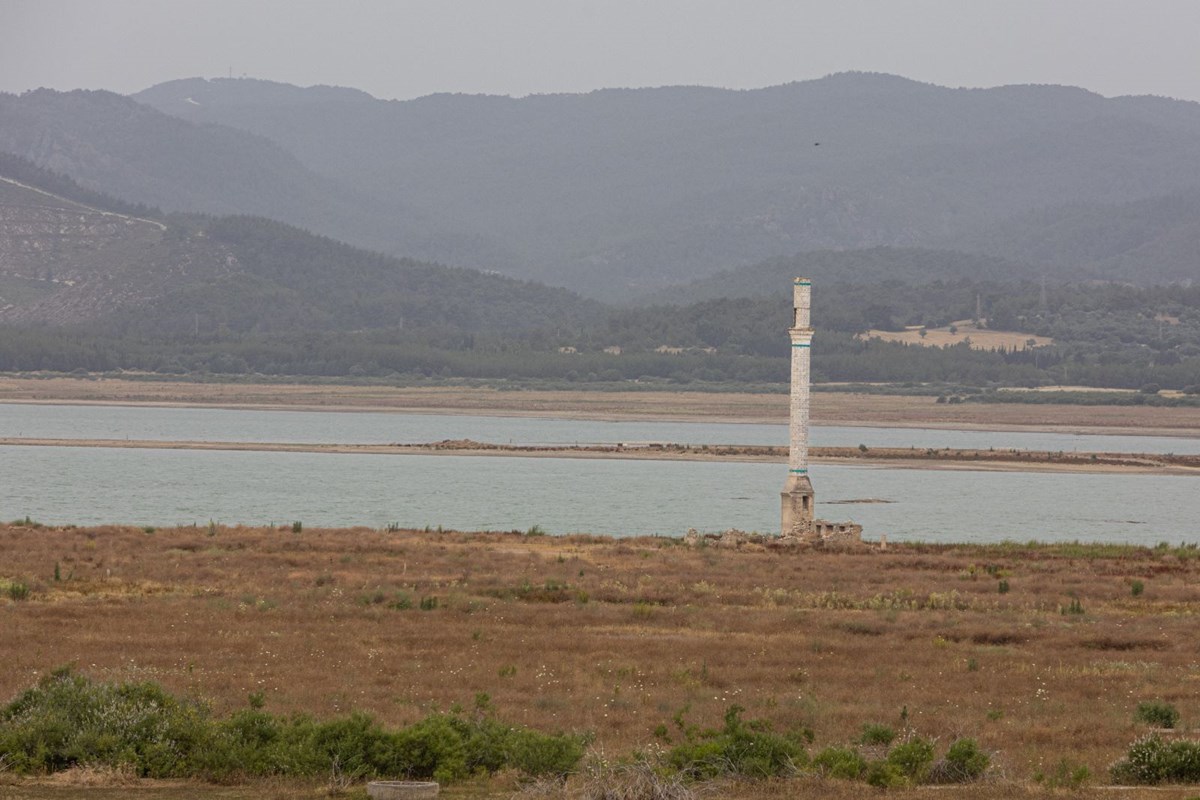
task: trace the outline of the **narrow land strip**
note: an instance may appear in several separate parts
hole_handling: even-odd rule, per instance
[[[346,411],[541,417],[602,420],[666,420],[761,423],[783,423],[789,415],[787,394],[720,392],[511,390],[459,387],[401,387],[264,383],[202,383],[183,381],[0,376],[0,402],[174,407],[178,406],[270,410]],[[936,398],[819,391],[813,394],[813,419],[816,424],[879,427],[904,427],[979,430],[1016,430],[1200,437],[1200,408],[1174,407],[936,403]]]
[[[31,438],[0,438],[0,446],[73,447],[350,454],[436,456],[440,455],[688,461],[781,463],[787,461],[787,448],[774,446],[730,445],[692,445],[676,444],[551,446],[494,444],[461,439],[419,444],[346,444]],[[1200,455],[1108,453],[1014,450],[816,447],[809,450],[814,463],[878,466],[919,469],[1166,474],[1200,476]]]

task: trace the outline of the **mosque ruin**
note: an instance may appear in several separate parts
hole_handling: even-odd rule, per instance
[[[791,341],[791,381],[789,427],[790,443],[787,479],[781,497],[781,537],[815,543],[856,542],[861,540],[862,526],[851,523],[833,523],[815,518],[815,494],[808,470],[808,431],[810,415],[810,360],[814,331],[811,325],[811,303],[812,281],[807,278],[795,278],[793,285],[793,318],[789,333]]]

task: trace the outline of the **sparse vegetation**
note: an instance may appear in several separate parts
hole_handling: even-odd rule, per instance
[[[596,758],[611,753],[607,775],[618,785],[617,764],[650,764],[686,775],[774,775],[787,786],[825,779],[831,797],[849,797],[869,784],[891,788],[974,779],[993,770],[1013,780],[1068,787],[1076,769],[1105,767],[1128,749],[1128,723],[1136,712],[1129,693],[1171,698],[1191,675],[1197,654],[1190,631],[1200,559],[1189,545],[1145,548],[1078,543],[975,546],[902,543],[870,556],[813,552],[802,554],[681,547],[677,540],[495,534],[307,530],[299,538],[264,529],[225,527],[212,539],[202,525],[143,534],[139,527],[35,531],[0,525],[0,546],[9,576],[46,575],[19,607],[5,597],[22,624],[6,629],[0,693],[12,698],[50,663],[67,661],[74,651],[68,642],[90,641],[87,671],[118,687],[154,681],[186,708],[190,697],[208,697],[208,718],[231,730],[286,738],[337,721],[350,738],[406,730],[433,715],[506,719],[525,729],[594,731]],[[311,775],[318,780],[349,779],[362,764],[338,749]],[[1130,602],[1130,580],[1154,575],[1154,606]],[[995,585],[1002,574],[1021,580],[1021,591],[998,598]],[[1083,618],[1058,615],[1073,593],[1088,605]],[[492,695],[482,707],[463,702],[463,686]],[[122,643],[135,636],[146,643],[133,662]],[[372,715],[374,726],[347,722],[354,707]],[[578,792],[592,767],[584,766],[563,791]],[[64,581],[50,582],[47,566],[58,561]],[[1098,679],[1110,688],[1099,698],[1090,691]],[[1083,725],[1089,736],[1058,735]],[[297,714],[314,727],[293,728]],[[1071,759],[1061,776],[1054,764]]]

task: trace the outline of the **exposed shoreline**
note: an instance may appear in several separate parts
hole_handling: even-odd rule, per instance
[[[382,455],[561,458],[764,463],[785,463],[787,448],[771,446],[701,445],[656,444],[635,446],[615,445],[538,446],[481,443],[465,440],[415,444],[349,444],[88,439],[0,438],[0,446],[9,446],[187,450]],[[913,469],[1109,473],[1200,476],[1200,456],[1178,456],[1120,453],[1065,453],[1041,451],[878,448],[817,447],[809,450],[813,463]]]
[[[666,391],[509,390],[456,387],[395,387],[338,385],[207,383],[61,377],[39,378],[0,376],[0,403],[32,404],[208,408],[248,410],[316,411],[470,415],[616,421],[679,421],[725,423],[786,423],[787,396],[783,394]],[[932,397],[877,395],[821,391],[812,393],[814,425],[993,431],[1017,431],[1200,438],[1200,409],[1115,406],[940,404]]]

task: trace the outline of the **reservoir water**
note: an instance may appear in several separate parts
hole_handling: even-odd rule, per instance
[[[167,525],[217,522],[257,525],[301,520],[307,526],[402,526],[508,530],[539,526],[552,533],[654,534],[681,535],[689,529],[770,531],[777,525],[782,472],[776,464],[537,458],[290,453],[0,446],[0,518],[32,517],[45,523]],[[938,541],[1075,540],[1153,544],[1200,540],[1200,480],[1187,476],[952,471],[815,465],[813,471],[821,517],[864,524],[866,538]],[[641,441],[784,444],[783,425],[602,422],[430,415],[0,405],[0,437],[175,439],[280,442],[417,442],[451,438],[520,443]],[[813,435],[818,444],[1097,450],[1140,452],[1198,452],[1197,440],[1150,437],[1070,436],[1070,444],[1050,445],[1062,435],[817,427]]]

